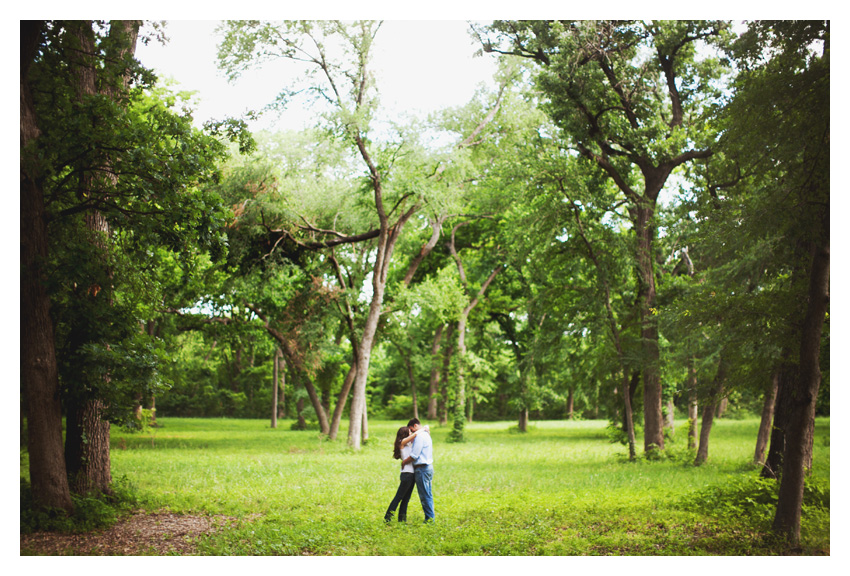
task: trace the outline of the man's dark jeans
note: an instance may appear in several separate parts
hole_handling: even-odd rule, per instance
[[[406,521],[408,503],[411,497],[415,482],[414,474],[407,472],[400,473],[400,483],[396,494],[385,514],[385,521],[392,521],[392,515],[398,506],[398,521],[402,522]]]

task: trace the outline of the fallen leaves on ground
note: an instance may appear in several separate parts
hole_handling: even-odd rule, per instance
[[[52,532],[40,532],[20,535],[20,549],[22,554],[53,555],[102,555],[106,556],[129,555],[190,555],[197,554],[197,540],[199,536],[212,533],[235,522],[236,518],[224,516],[199,516],[175,514],[163,512],[149,513],[139,511],[120,521],[107,530],[76,534]]]

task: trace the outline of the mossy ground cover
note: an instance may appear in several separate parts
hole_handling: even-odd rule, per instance
[[[775,491],[770,483],[761,482],[751,462],[758,422],[754,420],[719,420],[712,432],[709,462],[695,468],[684,437],[685,421],[675,422],[679,435],[668,446],[668,456],[658,461],[627,462],[623,445],[609,443],[605,421],[536,422],[527,434],[514,433],[509,422],[470,424],[465,443],[447,443],[449,427],[434,427],[435,457],[434,493],[437,522],[424,526],[417,494],[411,499],[407,523],[384,524],[382,516],[397,487],[398,463],[391,458],[391,447],[399,422],[370,421],[370,438],[359,453],[352,452],[343,441],[329,442],[312,431],[291,431],[286,420],[272,430],[267,421],[160,418],[161,427],[147,434],[112,432],[113,477],[126,478],[143,508],[175,512],[220,514],[244,519],[229,529],[201,538],[200,553],[216,555],[749,555],[829,553],[829,419],[817,420],[814,467],[803,513],[803,548],[792,550],[769,535]]]

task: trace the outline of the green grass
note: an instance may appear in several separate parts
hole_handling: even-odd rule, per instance
[[[370,441],[356,454],[342,441],[330,442],[311,431],[290,431],[288,420],[271,430],[267,421],[160,418],[161,428],[145,435],[114,431],[112,442],[113,477],[128,479],[144,508],[231,515],[243,518],[234,528],[202,539],[201,553],[219,555],[731,555],[788,553],[786,546],[770,537],[770,494],[757,499],[757,470],[750,465],[758,424],[757,420],[718,420],[712,432],[709,461],[699,468],[692,465],[693,456],[684,447],[686,422],[675,422],[680,437],[670,444],[666,460],[627,462],[625,446],[609,443],[604,421],[536,422],[528,434],[511,433],[512,422],[469,424],[465,444],[447,443],[450,427],[434,427],[435,459],[434,492],[437,523],[424,525],[416,491],[410,502],[407,524],[384,525],[383,515],[398,486],[398,464],[390,455],[398,423],[370,421]],[[817,420],[812,483],[823,497],[804,510],[802,554],[829,553],[829,419]]]

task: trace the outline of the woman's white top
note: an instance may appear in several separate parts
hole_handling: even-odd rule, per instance
[[[402,461],[407,458],[411,454],[413,441],[401,447],[401,453]],[[407,472],[414,473],[414,468],[412,462],[407,464],[403,465],[401,472],[405,473]]]

